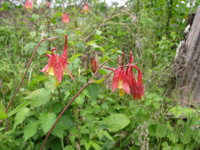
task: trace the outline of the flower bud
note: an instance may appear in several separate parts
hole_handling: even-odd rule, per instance
[[[100,64],[98,56],[96,52],[95,53],[95,57],[92,58],[91,63],[91,69],[94,74],[98,68],[99,64]]]

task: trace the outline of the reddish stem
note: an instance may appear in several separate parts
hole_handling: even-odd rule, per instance
[[[44,150],[43,149],[46,143],[48,138],[50,135],[50,134],[57,123],[61,117],[70,105],[76,98],[89,84],[93,83],[93,81],[92,81],[95,76],[100,68],[105,65],[108,61],[113,60],[115,60],[118,64],[119,62],[115,59],[110,59],[108,60],[101,65],[100,64],[98,68],[88,83],[75,95],[65,107],[58,117],[53,125],[49,131],[46,137],[40,150]],[[114,70],[105,77],[107,77],[112,73],[116,71],[118,69],[123,67],[125,66],[121,66]],[[124,65],[127,66],[129,65]]]
[[[33,58],[38,47],[43,41],[46,41],[42,39],[38,44],[34,50],[32,54],[31,58],[25,72],[22,78],[22,79],[19,84],[16,90],[9,103],[5,111],[6,114],[11,104],[14,99],[14,98],[18,91],[27,73]]]
[[[60,114],[55,122],[48,133],[45,139],[41,148],[41,150],[43,150],[44,147],[51,132],[61,117],[66,110],[69,106],[81,92],[90,84],[94,82],[90,80],[80,91],[76,94],[66,106]]]

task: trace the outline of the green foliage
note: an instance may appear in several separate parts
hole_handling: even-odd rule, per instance
[[[63,109],[73,97],[89,80],[92,76],[90,68],[90,61],[96,50],[101,64],[110,59],[116,59],[124,52],[124,64],[129,63],[129,52],[133,51],[134,61],[142,71],[145,90],[145,97],[141,100],[132,101],[132,96],[127,94],[122,97],[118,96],[118,89],[111,94],[112,75],[107,78],[103,77],[111,72],[102,68],[98,71],[97,76],[87,88],[83,90],[65,112],[52,131],[44,149],[68,150],[83,149],[89,150],[148,149],[178,150],[185,149],[200,149],[199,108],[182,107],[176,104],[175,100],[168,94],[175,85],[168,82],[168,78],[178,43],[183,38],[189,12],[195,12],[199,2],[177,1],[130,1],[124,6],[110,6],[104,2],[93,0],[88,1],[90,12],[86,13],[80,13],[83,5],[80,1],[66,1],[67,7],[62,8],[64,1],[56,0],[54,5],[49,9],[43,4],[34,3],[33,10],[27,11],[21,4],[17,5],[11,2],[5,2],[1,4],[0,9],[1,16],[0,25],[0,122],[0,149],[40,149],[46,135]],[[47,64],[48,58],[44,56],[51,53],[52,48],[56,45],[56,53],[62,54],[64,47],[64,34],[68,34],[68,52],[67,59],[69,63],[68,67],[75,80],[70,79],[66,69],[61,84],[57,85],[54,76],[49,77],[39,71]],[[5,113],[5,109],[22,78],[33,51],[40,39],[43,30],[43,37],[49,40],[42,43],[38,48],[25,78],[7,113]],[[62,23],[62,11],[67,11],[71,22],[67,24]],[[109,61],[105,67],[113,68],[119,65],[114,61]],[[54,45],[48,41],[54,41]],[[171,118],[166,114],[172,114]]]

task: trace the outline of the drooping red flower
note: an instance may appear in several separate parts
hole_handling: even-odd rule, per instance
[[[135,101],[135,97],[136,98],[140,100],[143,94],[144,97],[144,92],[142,80],[142,74],[140,70],[136,65],[132,64],[134,59],[133,55],[132,57],[132,52],[130,52],[130,59],[129,64],[125,72],[123,66],[124,53],[122,53],[123,58],[122,59],[122,64],[121,62],[121,58],[119,55],[119,63],[120,65],[118,67],[122,66],[121,67],[121,68],[116,70],[114,73],[114,77],[113,78],[111,87],[113,88],[111,95],[117,88],[121,89],[119,91],[119,95],[121,96],[125,95],[124,94],[125,91],[128,95],[129,94],[131,90],[131,93]],[[138,77],[136,81],[134,74],[132,70],[134,68],[136,68],[138,72]],[[107,68],[103,67],[106,69],[113,70],[115,70],[115,68]]]
[[[68,12],[63,12],[62,15],[62,22],[69,23],[70,22],[69,17],[67,13]]]
[[[130,89],[125,77],[125,74],[123,66],[122,68],[118,69],[114,72],[114,76],[113,78],[111,87],[113,88],[111,94],[118,88],[119,88],[119,95],[121,96],[125,95],[124,94],[125,91],[128,95],[130,92],[129,93]],[[124,53],[122,53],[122,63],[121,61],[121,57],[119,56],[118,55],[119,59],[119,64],[121,64],[122,67],[123,65]],[[112,70],[112,71],[116,69],[114,68],[105,68],[104,66],[105,69]],[[119,68],[120,66],[120,65],[118,66]]]
[[[85,3],[85,4],[82,11],[81,10],[82,13],[87,12],[89,11],[88,4],[89,3]]]
[[[100,63],[99,60],[96,50],[95,52],[95,58],[94,56],[91,60],[91,69],[94,74],[98,68]]]
[[[63,75],[64,73],[65,75],[65,69],[66,67],[67,71],[72,79],[73,79],[73,78],[67,66],[70,63],[67,63],[67,35],[65,35],[65,39],[66,38],[64,50],[62,55],[60,59],[59,54],[54,54],[53,52],[55,49],[52,50],[52,55],[48,54],[45,56],[49,57],[49,60],[47,65],[41,70],[39,71],[47,73],[51,75],[55,75],[55,78],[61,83]]]
[[[26,0],[26,2],[23,8],[25,7],[29,12],[29,9],[33,9],[32,0],[28,1],[30,0]]]
[[[134,101],[136,97],[139,101],[140,100],[143,94],[144,97],[144,92],[142,78],[142,74],[140,70],[136,65],[132,64],[134,59],[133,55],[132,57],[132,52],[130,52],[130,58],[129,65],[126,70],[125,73],[125,77],[128,84],[130,88],[131,92],[131,94],[132,94]],[[138,72],[138,76],[137,80],[136,80],[132,71],[132,68],[136,68]]]

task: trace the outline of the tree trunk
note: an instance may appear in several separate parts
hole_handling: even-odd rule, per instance
[[[194,17],[193,23],[192,23],[186,27],[187,28],[185,29],[190,31],[185,31],[185,37],[177,51],[175,62],[175,67],[177,75],[177,81],[178,87],[177,85],[179,96],[179,100],[180,104],[185,105],[196,105],[196,104],[200,106],[200,6],[199,6]]]

